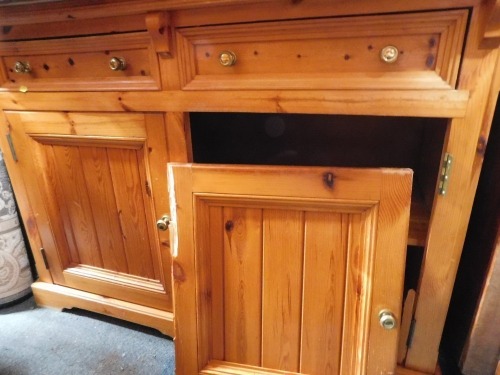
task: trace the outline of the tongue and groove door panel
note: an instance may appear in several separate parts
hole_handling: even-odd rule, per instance
[[[235,166],[170,164],[169,174],[173,227],[172,231],[174,283],[174,313],[176,321],[176,365],[178,374],[344,374],[373,374],[394,371],[396,363],[398,324],[392,329],[384,329],[379,322],[381,311],[387,311],[399,320],[411,191],[411,172],[407,170]]]
[[[164,173],[168,159],[165,122],[162,114],[126,114],[39,112],[6,112],[10,127],[10,133],[18,155],[18,164],[24,174],[30,201],[35,211],[36,224],[40,233],[54,283],[60,285],[163,310],[172,310],[168,233],[156,231],[155,218],[168,211],[168,200],[165,196],[167,185]]]

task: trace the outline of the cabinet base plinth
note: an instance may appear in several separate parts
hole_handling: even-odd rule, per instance
[[[36,303],[40,306],[58,309],[65,309],[78,308],[110,316],[153,328],[170,337],[174,337],[173,313],[139,305],[82,291],[53,284],[41,282],[35,282],[32,286],[32,288]]]

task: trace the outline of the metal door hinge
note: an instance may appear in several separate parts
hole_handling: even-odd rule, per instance
[[[16,162],[18,161],[17,155],[15,150],[11,135],[10,134],[10,133],[6,135],[7,141],[9,145],[10,150],[12,155],[13,160]]]
[[[49,269],[49,265],[45,249],[44,248],[40,248],[40,252],[46,269]]]
[[[416,324],[416,320],[413,318],[410,324],[410,326],[407,340],[406,344],[407,348],[411,348],[414,334]]]
[[[446,153],[441,168],[439,183],[438,190],[440,195],[444,195],[447,193],[450,175],[453,162],[453,156],[450,154]]]

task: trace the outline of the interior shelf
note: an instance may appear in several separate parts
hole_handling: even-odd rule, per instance
[[[410,210],[410,221],[408,237],[408,245],[415,246],[425,246],[426,239],[429,225],[430,217],[430,209],[427,208],[422,199],[417,198],[413,197]]]

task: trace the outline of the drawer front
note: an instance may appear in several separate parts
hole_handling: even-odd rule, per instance
[[[61,91],[112,90],[122,89],[133,90],[153,90],[160,89],[159,69],[156,53],[152,50],[150,36],[144,32],[124,34],[36,41],[1,43],[0,50],[3,77],[2,88],[9,90],[48,91],[56,90]],[[114,63],[114,70],[110,67]]]
[[[410,89],[447,89],[454,88],[458,71],[467,18],[467,10],[453,11],[304,20],[177,29],[181,74],[185,89],[201,90],[206,89]]]

